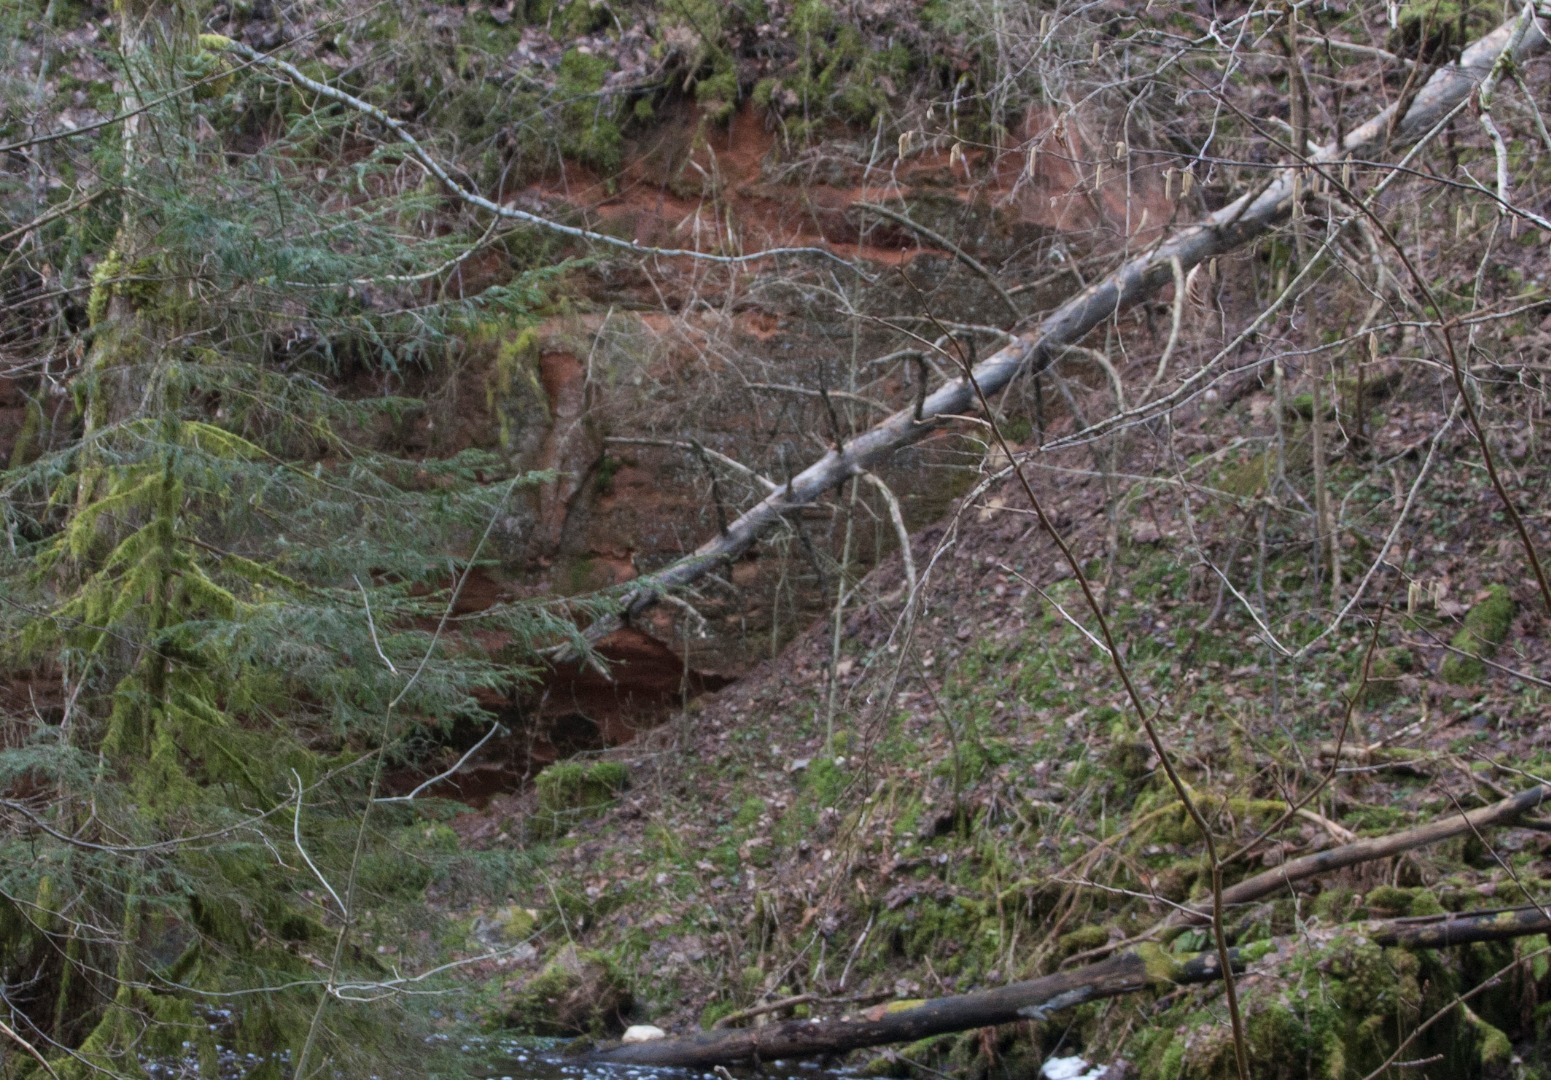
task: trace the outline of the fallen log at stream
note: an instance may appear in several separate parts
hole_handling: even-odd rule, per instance
[[[914,1002],[899,1002],[870,1009],[859,1016],[825,1020],[795,1020],[761,1027],[704,1032],[683,1037],[620,1045],[592,1053],[588,1058],[595,1062],[655,1066],[706,1067],[829,1054],[1043,1017],[1090,1001],[1148,990],[1217,981],[1221,977],[1216,951],[1177,956],[1151,944],[1087,966],[989,990]],[[1487,911],[1351,923],[1323,933],[1305,933],[1230,949],[1230,961],[1237,972],[1256,960],[1310,947],[1325,948],[1359,937],[1385,947],[1437,948],[1526,936],[1551,930],[1551,908],[1528,906]]]

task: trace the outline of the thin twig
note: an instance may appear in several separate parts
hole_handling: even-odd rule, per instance
[[[308,867],[334,900],[336,905],[342,916],[346,913],[346,906],[334,888],[314,862],[307,851],[301,837],[301,819],[303,804],[303,785],[297,770],[291,769],[296,784],[295,809],[293,820],[293,842],[298,852]]]
[[[900,502],[885,482],[873,472],[863,472],[861,477],[869,482],[879,493],[885,501],[900,547],[903,566],[908,588],[909,602],[913,605],[918,586],[916,570],[911,547],[911,539],[904,520]]]
[[[472,756],[498,733],[505,730],[504,725],[496,722],[489,731],[445,771],[424,781],[407,794],[399,796],[376,798],[374,802],[383,803],[411,802],[423,791],[455,775]]]

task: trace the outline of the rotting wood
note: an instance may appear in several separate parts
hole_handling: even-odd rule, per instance
[[[1410,829],[1331,848],[1292,860],[1243,880],[1223,890],[1222,901],[1225,906],[1246,903],[1261,899],[1302,880],[1338,869],[1391,856],[1513,820],[1538,807],[1551,797],[1551,785],[1538,785],[1510,797],[1466,813],[1453,815]],[[1197,906],[1174,911],[1159,927],[1204,922],[1210,918],[1210,911]]]
[[[1035,1018],[1095,1000],[1157,988],[1217,981],[1220,977],[1216,951],[1173,957],[1155,946],[1118,955],[1088,966],[984,991],[877,1007],[857,1016],[826,1020],[796,1020],[763,1027],[712,1031],[676,1038],[612,1047],[590,1054],[591,1061],[653,1066],[707,1067],[828,1054]],[[1289,955],[1315,941],[1318,948],[1359,937],[1384,947],[1437,948],[1526,936],[1551,930],[1551,916],[1545,908],[1528,906],[1479,912],[1351,923],[1322,934],[1289,936],[1230,950],[1230,962],[1241,971],[1247,956]]]
[[[1318,874],[1384,858],[1489,827],[1515,822],[1551,798],[1551,786],[1539,785],[1485,807],[1384,836],[1367,838],[1298,858],[1251,877],[1223,890],[1223,905],[1240,905],[1256,901]],[[1177,908],[1150,928],[1134,936],[1074,954],[1063,962],[1072,965],[1101,958],[1147,941],[1172,928],[1209,923],[1210,908],[1199,904]],[[1534,821],[1523,821],[1525,828],[1537,828]]]
[[[836,447],[743,513],[721,534],[655,574],[638,580],[621,599],[621,613],[595,621],[584,633],[589,641],[598,641],[659,600],[667,590],[690,584],[721,563],[738,558],[789,513],[819,499],[823,494],[977,408],[976,384],[987,397],[1005,388],[1018,374],[1043,372],[1062,351],[1121,310],[1150,295],[1174,278],[1176,266],[1187,270],[1236,249],[1271,230],[1315,186],[1307,182],[1309,171],[1351,160],[1372,162],[1392,148],[1418,140],[1469,98],[1509,46],[1518,61],[1544,52],[1551,43],[1534,20],[1516,41],[1517,18],[1471,44],[1455,63],[1438,70],[1413,97],[1403,117],[1396,120],[1394,104],[1349,133],[1341,144],[1327,143],[1304,160],[1272,169],[1265,182],[1194,225],[1181,229],[1066,301],[1037,326],[973,367],[973,379],[960,377],[942,385],[922,403],[899,410],[879,424]],[[571,658],[575,646],[564,645],[556,653]],[[1538,14],[1551,13],[1551,3],[1540,3]]]

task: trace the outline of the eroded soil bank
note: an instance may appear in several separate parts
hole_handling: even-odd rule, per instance
[[[730,1017],[743,1024],[852,1011],[1001,984],[1097,956],[1206,894],[1209,878],[1198,833],[1162,774],[1103,653],[1080,628],[1083,598],[1013,479],[982,489],[912,539],[915,566],[932,568],[913,624],[902,619],[903,567],[896,552],[862,580],[838,623],[825,617],[742,680],[676,711],[666,724],[598,760],[629,770],[609,797],[578,804],[565,836],[528,849],[537,866],[514,903],[532,910],[523,962],[489,967],[495,1022],[607,1036],[629,1019],[689,1032]],[[1139,687],[1178,702],[1159,723],[1223,850],[1244,848],[1224,870],[1227,883],[1314,850],[1448,816],[1546,774],[1545,688],[1491,666],[1462,679],[1449,650],[1500,607],[1511,615],[1492,629],[1503,669],[1543,671],[1548,649],[1532,581],[1502,576],[1498,542],[1480,544],[1494,509],[1463,460],[1440,466],[1430,482],[1456,513],[1431,519],[1430,538],[1378,592],[1424,583],[1412,605],[1344,626],[1296,660],[1254,642],[1255,620],[1214,572],[1181,561],[1170,542],[1215,521],[1230,525],[1266,470],[1246,442],[1270,425],[1268,389],[1254,386],[1232,404],[1208,404],[1174,435],[1192,448],[1190,522],[1183,501],[1136,481],[1106,482],[1083,447],[1035,459],[1030,482],[1100,589]],[[1421,1021],[1442,1014],[1401,1056],[1434,1062],[1440,1076],[1535,1075],[1548,974],[1544,937],[1420,954],[1340,937],[1342,922],[1517,904],[1545,889],[1547,843],[1539,823],[1522,823],[1316,878],[1227,915],[1233,942],[1289,941],[1239,981],[1256,1076],[1362,1076],[1381,1065]],[[1149,1077],[1236,1075],[1219,986],[1096,1003],[1044,1019],[863,1054],[869,1071],[1030,1075],[1047,1056],[1072,1052]],[[1209,543],[1210,559],[1260,579],[1306,641],[1334,614],[1296,612],[1310,563],[1290,534],[1257,552],[1230,528]],[[565,804],[565,793],[538,791],[453,822],[471,845],[515,845],[534,815]],[[1373,452],[1394,459],[1439,419],[1405,383],[1386,401]],[[552,1012],[576,977],[626,993],[616,1019],[590,1011]],[[1202,930],[1166,932],[1162,947],[1180,956],[1210,946]],[[1289,821],[1286,800],[1323,784],[1318,797]],[[1495,976],[1462,1010],[1453,996]],[[1375,519],[1394,511],[1388,493],[1375,493]]]

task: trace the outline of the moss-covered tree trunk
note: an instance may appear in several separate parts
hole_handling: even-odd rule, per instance
[[[115,6],[121,67],[115,87],[120,125],[119,223],[112,246],[94,270],[88,306],[91,340],[76,392],[83,433],[74,475],[74,519],[66,524],[67,550],[57,569],[61,593],[99,597],[81,612],[97,630],[83,642],[101,707],[88,710],[106,722],[75,724],[70,733],[78,749],[97,755],[100,778],[130,779],[155,758],[158,720],[166,711],[168,660],[160,653],[159,638],[169,623],[176,571],[173,556],[179,500],[170,448],[147,456],[143,447],[168,435],[165,360],[179,329],[164,294],[172,288],[171,266],[158,248],[154,209],[147,204],[145,179],[159,169],[170,133],[157,131],[153,102],[173,85],[172,63],[193,22],[186,5],[155,0],[121,0]],[[138,859],[118,873],[123,893],[81,898],[103,916],[117,911],[117,941],[97,944],[87,965],[76,924],[66,935],[52,1015],[53,1037],[80,1044],[62,1073],[140,1074],[136,1044],[143,1042],[146,1010],[137,955],[143,915]],[[81,977],[100,980],[91,997],[95,1021],[74,1015],[68,1006]],[[160,800],[173,792],[164,783],[130,783],[144,795],[144,811],[154,817]],[[92,821],[59,822],[71,832],[103,843],[121,842]],[[118,587],[101,588],[112,577]]]

